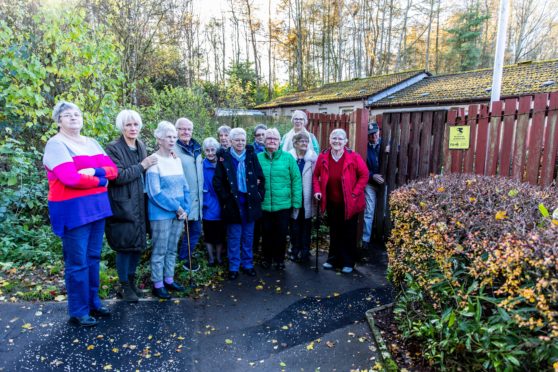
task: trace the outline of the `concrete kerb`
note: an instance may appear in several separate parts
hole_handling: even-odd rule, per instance
[[[380,311],[393,307],[393,303],[388,304],[384,305],[369,310],[365,313],[367,320],[373,336],[374,341],[378,350],[380,351],[379,355],[381,360],[381,363],[385,371],[398,371],[399,369],[396,362],[392,357],[386,344],[381,334],[380,329],[376,326],[374,318],[374,314]]]

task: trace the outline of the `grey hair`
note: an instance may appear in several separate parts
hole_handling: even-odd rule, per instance
[[[254,136],[256,134],[258,130],[262,129],[263,130],[267,130],[267,126],[265,124],[259,123],[261,124],[257,124],[254,129],[253,132]]]
[[[265,137],[267,140],[267,137],[271,134],[275,135],[276,136],[280,139],[281,139],[281,136],[278,130],[279,129],[273,128],[268,128],[265,133]]]
[[[302,116],[302,117],[304,120],[304,124],[305,126],[308,122],[308,119],[306,114],[304,111],[300,110],[295,110],[292,115],[291,118],[291,122],[294,122],[294,118],[297,116]]]
[[[223,125],[218,128],[217,133],[225,132],[226,133],[230,135],[231,129],[232,128],[226,125]]]
[[[175,128],[173,124],[167,121],[161,121],[154,132],[154,136],[158,139],[162,139],[168,132],[172,132],[177,133]]]
[[[178,124],[184,121],[185,122],[192,125],[192,127],[194,126],[193,122],[189,119],[184,117],[177,119],[175,123],[175,129],[178,125]]]
[[[205,150],[210,147],[214,147],[216,151],[220,149],[221,146],[220,145],[218,141],[213,137],[209,137],[204,139],[202,145],[202,149]]]
[[[293,144],[297,143],[304,138],[305,139],[307,139],[310,143],[310,136],[308,132],[304,130],[305,131],[301,131],[293,136],[292,140]]]
[[[131,120],[136,121],[139,125],[139,130],[141,130],[142,126],[143,126],[141,116],[140,118],[140,114],[133,110],[129,110],[125,109],[127,110],[122,110],[117,116],[116,118],[115,125],[118,130],[122,132],[126,123]]]
[[[242,135],[246,138],[246,131],[242,128],[236,127],[238,128],[234,128],[229,132],[229,136],[231,140],[234,140],[237,136]]]
[[[331,133],[329,137],[330,139],[335,135],[341,134],[344,138],[346,141],[347,139],[347,135],[345,130],[341,128],[335,128]]]
[[[80,112],[80,114],[82,113],[78,106],[73,103],[65,101],[59,101],[55,106],[53,109],[52,119],[57,123],[59,123],[61,114],[66,111],[72,109],[74,109]]]

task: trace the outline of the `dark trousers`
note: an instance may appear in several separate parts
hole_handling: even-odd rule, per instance
[[[117,252],[116,257],[116,268],[119,278],[120,282],[128,282],[130,276],[135,275],[137,266],[140,260],[141,256],[141,252]]]
[[[264,260],[270,263],[273,261],[276,263],[283,263],[284,261],[286,248],[286,238],[288,231],[290,217],[290,209],[278,210],[280,211],[270,212],[263,211],[261,221],[262,227],[263,249]]]
[[[356,240],[358,215],[355,216],[348,220],[344,220],[344,209],[343,205],[335,205],[329,204],[327,208],[330,237],[330,244],[327,262],[336,267],[354,267],[357,256]]]
[[[305,210],[301,208],[296,219],[291,219],[291,231],[290,235],[291,239],[291,246],[292,244],[291,252],[294,257],[303,259],[308,257],[310,253],[311,234],[312,222],[311,218],[305,218]]]
[[[257,220],[256,220],[254,224],[254,229],[253,248],[253,252],[259,252],[260,250],[260,242],[262,237],[262,233],[261,218]]]

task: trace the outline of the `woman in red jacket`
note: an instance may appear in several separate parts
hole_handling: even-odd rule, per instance
[[[348,141],[346,132],[339,128],[332,131],[330,135],[330,147],[319,155],[313,178],[314,197],[320,201],[321,212],[327,211],[330,231],[330,247],[327,261],[323,265],[324,269],[342,268],[340,272],[348,274],[352,272],[356,260],[357,226],[358,214],[365,210],[365,203],[364,190],[368,180],[368,169],[360,155],[345,147]]]

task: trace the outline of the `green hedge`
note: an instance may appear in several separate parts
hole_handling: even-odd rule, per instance
[[[484,370],[540,370],[558,368],[558,210],[552,214],[553,209],[558,207],[558,194],[556,187],[546,190],[500,178],[454,175],[444,177],[438,176],[402,187],[391,194],[390,207],[394,227],[388,245],[389,277],[400,291],[396,301],[395,313],[399,328],[405,337],[422,345],[424,357],[434,366],[441,369]]]

